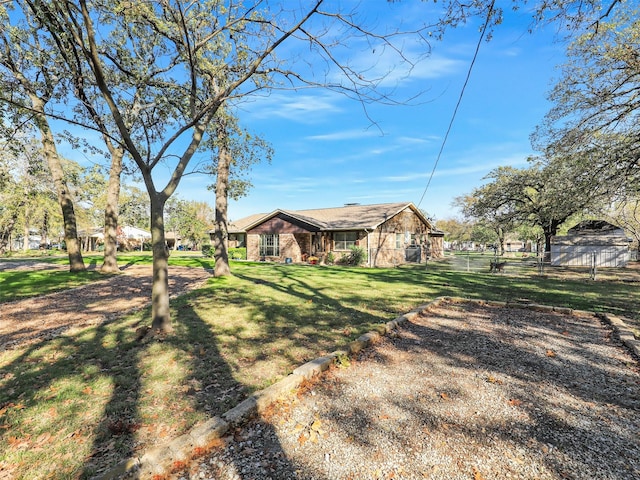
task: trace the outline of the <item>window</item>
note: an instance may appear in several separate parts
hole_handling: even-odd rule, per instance
[[[260,256],[280,256],[279,247],[279,236],[276,234],[265,234],[261,235],[260,234],[259,253]]]
[[[357,239],[357,232],[336,232],[334,234],[335,250],[348,250],[355,246],[355,243]]]
[[[400,249],[404,247],[404,234],[400,233],[396,233],[395,236],[396,249]]]
[[[235,247],[239,248],[246,247],[246,234],[242,233],[232,233],[230,234],[229,235],[229,242],[236,242]]]

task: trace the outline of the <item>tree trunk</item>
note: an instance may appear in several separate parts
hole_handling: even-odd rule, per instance
[[[0,230],[0,254],[4,254],[7,250],[8,246],[11,252],[11,244],[10,246],[13,231],[18,218],[20,209],[25,203],[24,201],[21,201],[2,230]]]
[[[112,152],[112,158],[110,170],[105,211],[104,230],[104,259],[101,271],[107,273],[114,273],[119,272],[117,261],[117,232],[119,211],[118,207],[121,184],[122,161],[124,152],[121,148]]]
[[[152,303],[152,323],[151,327],[154,332],[164,334],[172,332],[173,329],[171,324],[169,302],[168,269],[168,260],[169,252],[166,242],[163,217],[164,205],[166,200],[164,196],[157,194],[150,194],[151,208],[151,226],[153,258]]]
[[[25,253],[29,250],[29,228],[28,221],[25,221],[25,223],[23,231],[23,246],[22,248]]]
[[[69,260],[70,272],[84,271],[85,267],[78,239],[76,219],[72,195],[69,190],[64,179],[64,173],[56,147],[54,138],[44,112],[44,102],[36,97],[31,97],[34,109],[37,113],[35,115],[35,121],[41,134],[44,155],[54,182],[59,204],[62,210],[64,226],[64,237]]]
[[[228,209],[228,183],[230,168],[230,155],[226,145],[226,136],[227,134],[224,123],[221,119],[217,125],[218,133],[218,139],[222,140],[219,146],[218,162],[216,176],[216,183],[215,192],[216,196],[215,205],[214,257],[215,261],[214,268],[214,277],[229,276],[231,273],[229,265],[227,243],[228,233],[227,235],[228,221],[227,215]]]

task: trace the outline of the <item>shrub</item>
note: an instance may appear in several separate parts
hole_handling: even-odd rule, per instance
[[[243,247],[243,248],[237,247],[239,248],[230,248],[228,254],[230,259],[237,260],[246,260],[247,258],[247,249]]]
[[[335,261],[335,257],[332,251],[331,251],[327,254],[325,262],[328,264],[333,264]]]
[[[229,248],[228,253],[228,257],[234,260],[243,259],[247,259],[247,253],[246,248]],[[214,257],[215,251],[214,247],[211,245],[202,245],[202,252],[203,256],[211,258]]]
[[[349,254],[342,257],[339,261],[340,264],[352,266],[358,266],[364,263],[367,259],[367,255],[365,250],[361,247],[353,246]]]

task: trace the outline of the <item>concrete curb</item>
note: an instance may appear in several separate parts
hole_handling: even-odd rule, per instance
[[[190,432],[184,434],[163,445],[148,451],[141,456],[126,459],[108,471],[94,478],[94,480],[115,480],[134,475],[140,478],[164,477],[177,468],[184,467],[192,458],[203,455],[219,442],[232,427],[240,426],[264,411],[277,400],[294,393],[304,381],[322,373],[342,357],[356,354],[379,341],[384,336],[392,332],[405,323],[434,308],[449,304],[470,303],[485,306],[528,309],[541,312],[554,312],[566,315],[598,318],[613,326],[622,343],[640,360],[640,343],[622,320],[612,315],[531,303],[490,301],[457,297],[443,296],[398,317],[361,336],[349,344],[347,351],[340,350],[310,361],[296,368],[291,374],[270,386],[255,393],[219,417],[214,417],[192,428]]]
[[[640,359],[640,341],[636,339],[634,334],[623,320],[615,315],[600,313],[597,315],[600,319],[613,326],[615,332],[620,340],[631,352],[637,359]]]

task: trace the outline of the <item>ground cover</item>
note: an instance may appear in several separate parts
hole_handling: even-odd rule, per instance
[[[539,274],[533,266],[520,264],[504,274],[488,273],[489,256],[476,259],[484,270],[457,268],[458,257],[425,266],[390,269],[368,269],[244,263],[233,263],[234,277],[210,279],[206,285],[171,302],[176,334],[164,339],[138,338],[136,330],[150,320],[146,308],[113,322],[63,334],[53,339],[0,352],[0,478],[88,478],[132,454],[176,436],[200,420],[220,414],[253,391],[265,387],[285,375],[302,362],[341,347],[364,332],[440,295],[502,300],[518,299],[588,310],[604,310],[631,318],[640,308],[640,297],[633,282],[612,278],[593,283],[581,272],[554,277],[552,273]],[[209,260],[192,256],[172,256],[170,261],[201,267]],[[125,264],[142,264],[150,262],[148,254],[121,258]]]

